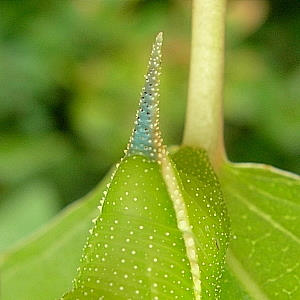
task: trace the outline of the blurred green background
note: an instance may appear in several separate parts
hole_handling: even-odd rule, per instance
[[[163,31],[165,36],[161,98],[161,125],[165,141],[169,145],[181,143],[186,103],[190,47],[191,0],[103,1],[99,0],[9,1],[1,0],[0,5],[0,250],[5,249],[43,224],[65,206],[85,194],[100,181],[111,165],[119,160],[127,143],[133,124],[141,87],[152,43],[157,32]],[[264,162],[294,172],[300,172],[300,90],[299,43],[300,21],[297,1],[261,0],[231,0],[228,4],[227,41],[225,80],[225,138],[229,158],[234,161]]]

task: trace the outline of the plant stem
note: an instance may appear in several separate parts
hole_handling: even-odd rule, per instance
[[[213,165],[216,169],[226,158],[223,139],[223,88],[224,66],[224,46],[225,24],[226,0],[193,0],[192,40],[191,59],[187,111],[183,143],[185,145],[200,147],[206,149]]]

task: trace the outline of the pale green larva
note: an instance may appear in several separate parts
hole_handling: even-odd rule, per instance
[[[158,105],[161,56],[162,34],[157,35],[151,54],[145,84],[142,92],[136,122],[125,156],[121,161],[113,175],[99,207],[100,213],[85,244],[77,275],[73,282],[73,288],[61,299],[96,299],[197,299],[219,299],[221,278],[224,265],[224,257],[228,242],[228,220],[218,182],[204,151],[185,147],[180,150],[174,155],[169,155],[163,143],[159,127],[159,109]]]

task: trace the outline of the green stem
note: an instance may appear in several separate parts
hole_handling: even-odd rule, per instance
[[[187,113],[185,127],[183,143],[185,145],[200,147],[206,149],[213,164],[217,169],[225,158],[225,153],[223,139],[223,88],[224,66],[224,43],[226,0],[193,0],[192,41],[191,60],[189,84]]]

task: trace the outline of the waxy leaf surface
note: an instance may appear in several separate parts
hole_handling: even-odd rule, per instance
[[[66,208],[46,226],[15,247],[1,254],[0,259],[0,300],[12,300],[16,299],[29,300],[49,300],[58,299],[66,289],[71,288],[71,281],[76,274],[76,270],[86,238],[87,232],[91,225],[91,220],[97,216],[97,205],[106,186],[104,178],[103,182],[87,195]]]
[[[299,222],[300,210],[300,181],[298,176],[264,165],[248,164],[236,164],[226,163],[223,167],[220,176],[223,191],[231,220],[232,230],[232,239],[227,256],[228,271],[233,275],[226,275],[222,298],[227,299],[234,299],[232,294],[238,291],[237,285],[233,283],[234,289],[230,283],[230,276],[235,276],[235,282],[239,284],[242,290],[240,299],[300,299],[300,247],[300,226]]]

